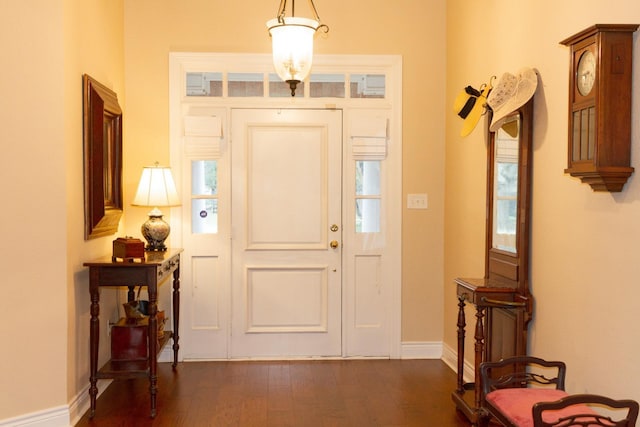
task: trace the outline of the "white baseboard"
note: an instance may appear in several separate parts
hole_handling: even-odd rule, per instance
[[[171,346],[170,345],[166,345],[162,350],[158,356],[158,362],[173,362],[173,350]]]
[[[75,425],[90,407],[90,401],[88,392],[89,386],[77,394],[70,404],[35,412],[4,420],[0,420],[0,427],[67,427]],[[113,380],[98,380],[98,398]]]
[[[401,345],[401,359],[442,359],[442,342],[403,342]]]
[[[401,348],[401,359],[440,359],[455,372],[457,372],[457,351],[451,347],[441,342],[403,342]],[[473,382],[475,377],[475,373],[474,366],[468,360],[464,360],[463,376],[464,382]]]
[[[69,412],[69,407],[66,405],[32,413],[13,418],[2,420],[0,420],[0,427],[21,427],[25,426],[32,427],[68,427],[72,425],[70,421]]]
[[[443,346],[443,353],[442,360],[455,372],[457,372],[457,351],[445,344]],[[469,361],[465,360],[464,363],[463,374],[463,378],[465,382],[474,382],[475,376],[475,372],[474,367]]]
[[[77,394],[70,404],[69,407],[70,418],[73,422],[72,425],[75,425],[90,408],[89,386],[88,386],[78,394]],[[106,390],[113,380],[109,379],[106,379],[97,381],[98,392],[97,399]]]

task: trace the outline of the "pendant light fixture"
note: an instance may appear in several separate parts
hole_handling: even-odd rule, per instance
[[[270,20],[266,23],[272,40],[273,60],[275,69],[280,78],[288,84],[291,90],[291,96],[295,96],[296,86],[307,77],[311,69],[313,54],[313,39],[316,31],[322,29],[325,33],[329,31],[329,27],[321,23],[316,9],[313,0],[308,0],[313,14],[313,19],[299,17],[295,17],[295,0],[291,0],[291,17],[286,17],[287,0],[281,0],[276,18]]]

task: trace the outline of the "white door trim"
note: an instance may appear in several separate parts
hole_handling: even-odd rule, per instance
[[[267,54],[233,54],[172,52],[169,58],[169,91],[170,163],[178,176],[182,176],[182,164],[183,112],[186,104],[194,108],[210,106],[225,112],[222,123],[223,144],[229,142],[230,108],[335,108],[343,110],[345,121],[343,138],[346,151],[351,137],[350,124],[354,117],[369,116],[385,116],[388,120],[385,183],[388,208],[384,217],[384,244],[388,251],[381,279],[388,288],[389,307],[388,318],[389,358],[401,358],[401,264],[402,198],[402,58],[397,55],[314,55],[313,74],[384,74],[386,78],[385,87],[385,97],[380,99],[322,98],[310,98],[307,92],[301,98],[298,93],[295,98],[271,98],[265,97],[229,98],[224,91],[222,97],[186,97],[186,72],[222,72],[225,77],[230,72],[273,73],[271,56]],[[180,208],[172,208],[169,220],[172,228],[171,245],[178,247],[182,246],[183,219]],[[350,353],[354,330],[349,331],[346,324],[343,328],[343,355],[356,357],[358,352]],[[343,321],[344,325],[354,307],[350,307],[346,289],[343,295]],[[346,287],[352,271],[343,268],[343,281]],[[344,257],[353,256],[349,248],[349,242],[345,242]],[[343,201],[343,206],[354,201],[345,195]],[[183,293],[189,289],[189,283],[183,283]],[[184,330],[187,326],[183,321],[180,327]]]

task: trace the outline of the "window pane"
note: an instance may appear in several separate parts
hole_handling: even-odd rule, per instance
[[[276,73],[269,73],[269,97],[291,97],[291,90],[288,83],[284,82],[280,78]],[[297,97],[304,97],[304,82],[298,83],[295,93]]]
[[[502,200],[498,200],[497,203],[498,219],[497,230],[499,234],[506,234],[515,235],[516,229],[516,219],[517,201],[514,199],[506,199]]]
[[[222,97],[222,73],[216,72],[190,72],[186,74],[186,96],[201,96]]]
[[[324,97],[345,98],[345,76],[342,74],[312,74],[310,78],[310,97]]]
[[[380,230],[380,199],[356,199],[356,233],[379,232]]]
[[[499,162],[497,165],[497,171],[498,175],[497,180],[497,193],[498,198],[509,197],[514,197],[517,195],[518,173],[518,164],[509,162]]]
[[[385,98],[385,75],[371,74],[355,74],[350,76],[350,98]]]
[[[380,161],[356,161],[356,195],[381,195],[380,186]]]
[[[207,233],[209,234],[218,232],[218,199],[192,199],[192,233],[197,234],[203,234]]]
[[[264,78],[262,73],[228,73],[228,97],[262,97],[264,94]]]
[[[191,170],[192,174],[191,180],[192,184],[192,195],[200,196],[205,195],[213,195],[217,194],[217,160],[200,160],[198,161],[192,161],[192,166]]]
[[[496,206],[496,223],[494,226],[493,247],[502,250],[512,252],[516,252],[516,229],[517,201],[514,199],[505,199],[501,200],[498,200]]]

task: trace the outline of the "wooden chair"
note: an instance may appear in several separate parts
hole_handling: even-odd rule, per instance
[[[638,415],[638,403],[630,400],[617,401],[603,396],[591,395],[568,395],[565,390],[566,365],[559,361],[547,361],[536,357],[522,356],[509,358],[496,362],[485,362],[480,365],[482,388],[481,406],[478,421],[479,426],[486,427],[492,417],[506,427],[535,427],[606,426],[611,427],[634,426]],[[614,421],[593,411],[589,406],[594,404],[614,409],[627,408],[626,418]]]
[[[533,405],[533,427],[567,427],[576,426],[580,427],[589,426],[628,427],[635,427],[639,409],[638,402],[631,400],[615,400],[608,397],[590,394],[571,395],[554,402],[541,402]],[[614,410],[620,409],[626,412],[625,418],[614,420],[610,417],[599,414],[592,410],[589,405],[595,405],[599,407]]]

